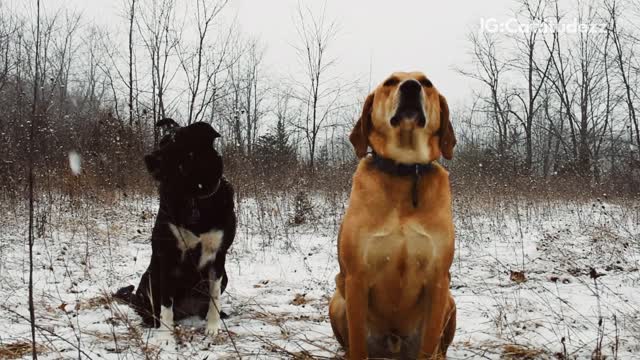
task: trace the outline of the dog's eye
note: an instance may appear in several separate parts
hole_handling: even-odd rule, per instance
[[[422,86],[429,88],[433,87],[433,85],[430,80],[429,80],[425,78],[419,81]]]
[[[393,86],[398,84],[399,83],[399,79],[395,77],[392,77],[388,79],[383,83],[383,86]]]

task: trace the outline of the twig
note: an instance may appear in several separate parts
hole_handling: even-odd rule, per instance
[[[29,199],[29,221],[28,228],[29,260],[29,285],[28,298],[30,319],[32,340],[32,359],[37,359],[37,355],[35,331],[36,326],[35,321],[35,314],[33,298],[33,252],[34,236],[33,232],[34,214],[34,163],[33,159],[34,133],[35,124],[37,112],[38,92],[39,49],[40,35],[40,0],[37,0],[37,15],[36,44],[34,86],[32,114],[29,131],[29,156],[28,177]]]

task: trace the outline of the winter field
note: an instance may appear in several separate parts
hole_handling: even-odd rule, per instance
[[[148,264],[151,251],[149,240],[157,205],[154,196],[101,199],[84,199],[49,194],[37,207],[34,291],[40,359],[80,358],[85,359],[259,359],[282,358],[309,359],[341,358],[344,354],[333,337],[326,308],[334,287],[333,279],[337,271],[336,246],[337,232],[347,200],[346,194],[313,196],[306,224],[293,225],[293,195],[242,200],[237,207],[239,218],[238,234],[226,262],[230,281],[223,298],[223,310],[230,314],[223,332],[216,338],[205,337],[203,320],[183,321],[174,334],[142,328],[136,314],[126,306],[113,302],[109,295],[123,285],[136,284]],[[450,359],[506,359],[585,358],[632,359],[640,353],[640,202],[599,199],[590,201],[484,197],[474,198],[468,194],[453,195],[457,245],[451,285],[458,307],[458,328],[449,355]],[[30,358],[30,329],[27,303],[28,261],[25,203],[3,202],[0,242],[0,359]]]

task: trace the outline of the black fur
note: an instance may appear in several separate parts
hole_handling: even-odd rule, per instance
[[[168,127],[158,149],[144,157],[145,163],[149,172],[159,183],[160,204],[152,234],[152,254],[150,264],[141,279],[135,295],[132,286],[121,288],[114,296],[130,303],[143,319],[145,325],[156,327],[160,325],[160,305],[173,306],[174,320],[194,315],[206,318],[210,299],[209,290],[210,278],[221,279],[221,294],[226,287],[228,280],[225,268],[226,253],[234,240],[237,222],[234,210],[234,194],[232,186],[223,176],[222,158],[213,147],[214,139],[220,136],[209,124],[200,122],[181,128],[172,119],[165,119],[158,124]],[[176,238],[169,228],[169,223],[190,231],[197,236],[212,230],[223,230],[223,238],[214,260],[197,269],[202,251],[202,243],[186,251],[183,257]]]

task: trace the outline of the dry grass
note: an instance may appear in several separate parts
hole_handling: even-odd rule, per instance
[[[19,359],[31,353],[32,349],[31,342],[27,341],[16,341],[16,342],[4,344],[0,344],[0,359],[4,359],[8,360],[15,359]],[[36,350],[38,354],[44,353],[46,349],[44,346],[36,345]]]
[[[501,359],[526,360],[533,360],[548,357],[543,350],[538,349],[534,349],[527,347],[519,345],[513,344],[506,344],[508,345],[503,345],[502,350]]]
[[[75,306],[75,310],[92,310],[96,309],[100,307],[108,308],[111,303],[113,302],[113,298],[109,295],[104,294],[104,295],[97,296],[78,302]]]

